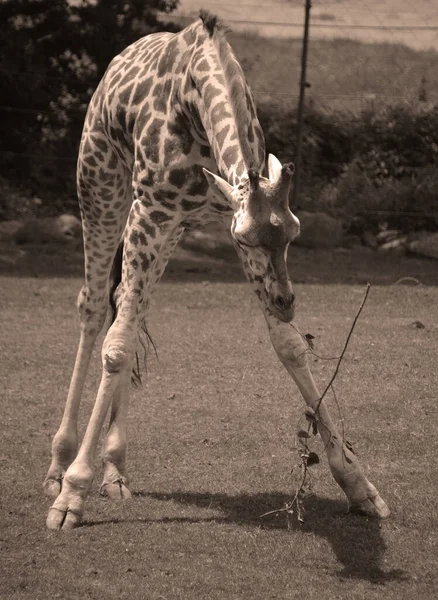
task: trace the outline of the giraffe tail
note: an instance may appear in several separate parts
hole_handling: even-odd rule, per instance
[[[116,291],[118,287],[121,282],[122,272],[123,250],[124,246],[123,239],[119,245],[113,262],[110,281],[110,285],[109,300],[111,311],[111,317],[110,326],[113,324],[117,316],[117,312]]]
[[[122,270],[123,252],[124,244],[122,239],[119,245],[113,262],[110,281],[109,301],[111,312],[111,317],[109,327],[113,324],[116,319],[118,310],[117,305],[117,290],[122,278]],[[158,359],[156,346],[147,329],[146,323],[146,319],[143,319],[140,326],[139,333],[139,342],[142,348],[144,371],[147,372],[147,365],[146,360],[148,351],[151,345]],[[132,372],[131,380],[133,385],[138,387],[142,382],[142,376],[140,364],[140,355],[138,351],[135,354],[136,360]]]

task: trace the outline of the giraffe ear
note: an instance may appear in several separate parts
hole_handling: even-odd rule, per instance
[[[215,194],[221,198],[225,197],[227,201],[233,209],[236,209],[238,204],[235,198],[233,193],[234,189],[228,182],[219,176],[214,174],[207,170],[208,169],[203,168],[204,174],[208,182],[210,187]]]
[[[282,168],[282,164],[280,162],[273,154],[269,154],[268,161],[268,167],[269,179],[271,184],[275,184],[279,179],[281,175]]]

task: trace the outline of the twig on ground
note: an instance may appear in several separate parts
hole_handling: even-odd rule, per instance
[[[286,502],[282,508],[272,510],[260,515],[260,519],[273,514],[278,514],[282,512],[287,512],[288,516],[294,513],[293,507],[296,505],[297,511],[297,516],[299,521],[302,522],[304,521],[302,517],[303,508],[300,500],[300,496],[302,495],[308,474],[308,470],[307,461],[302,456],[302,461],[300,465],[303,469],[303,473],[300,484],[294,496],[290,501]],[[292,467],[292,472],[294,470]]]
[[[415,283],[416,286],[426,287],[421,281],[414,277],[408,276],[401,278],[391,285],[391,287],[396,286],[402,283],[410,282]]]

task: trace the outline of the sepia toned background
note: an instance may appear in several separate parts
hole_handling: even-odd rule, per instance
[[[322,462],[313,469],[312,487],[304,499],[304,523],[279,511],[296,491],[297,431],[305,425],[302,399],[274,355],[257,301],[246,284],[225,224],[185,233],[153,298],[149,328],[158,353],[150,352],[143,386],[133,390],[128,423],[128,458],[134,498],[128,504],[111,503],[99,496],[97,481],[92,487],[83,526],[67,535],[50,533],[44,528],[48,505],[41,486],[50,460],[50,444],[61,418],[80,334],[75,302],[83,281],[83,250],[75,186],[75,165],[80,134],[89,99],[112,57],[141,35],[164,29],[177,30],[197,17],[200,7],[216,13],[230,29],[228,36],[253,91],[269,150],[283,161],[296,161],[305,0],[252,0],[217,2],[185,0],[4,0],[0,2],[0,256],[0,462],[2,477],[0,496],[0,597],[10,600],[80,599],[175,600],[403,599],[437,597],[437,424],[438,270],[438,8],[436,0],[313,0],[311,9],[298,196],[291,196],[291,207],[301,220],[302,236],[289,250],[289,271],[296,290],[298,326],[315,339],[308,361],[322,390],[332,374],[368,282],[372,288],[328,401],[336,422],[391,509],[391,519],[381,523],[348,514],[345,498],[332,480],[320,440],[311,441]],[[100,379],[100,347],[98,343],[85,389],[79,428],[83,434]]]

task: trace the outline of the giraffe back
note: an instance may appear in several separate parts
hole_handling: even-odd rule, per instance
[[[263,168],[265,150],[262,130],[257,119],[252,96],[241,69],[226,39],[223,29],[214,18],[204,15],[203,20],[199,20],[177,34],[164,32],[145,36],[127,48],[111,62],[91,101],[84,129],[82,152],[90,170],[112,169],[116,158],[108,162],[107,153],[109,146],[132,172],[132,197],[150,203],[156,214],[158,224],[177,216],[187,225],[208,214],[219,215],[230,212],[229,205],[212,195],[202,171],[203,167],[222,174],[234,185],[249,167]]]

